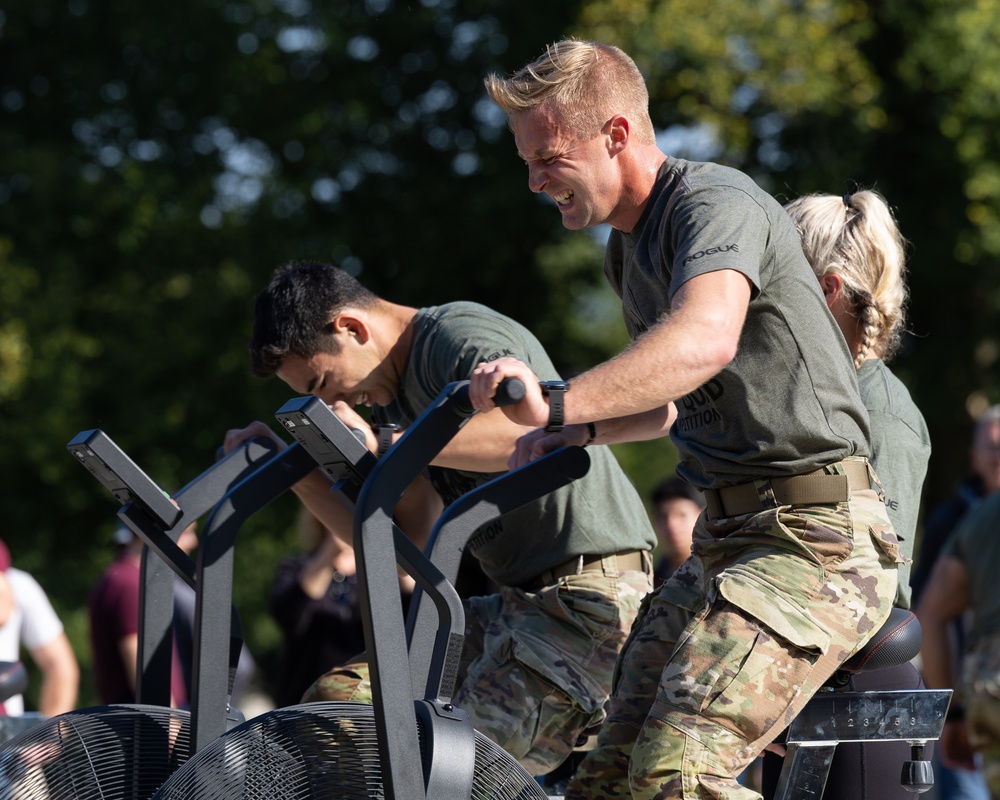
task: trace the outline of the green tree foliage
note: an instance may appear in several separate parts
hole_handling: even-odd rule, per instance
[[[671,0],[594,0],[583,8],[574,34],[616,43],[635,57],[649,80],[654,121],[658,127],[687,129],[700,135],[700,152],[749,172],[783,202],[808,192],[850,192],[859,187],[879,189],[895,208],[904,235],[910,240],[910,335],[893,366],[908,384],[930,425],[935,452],[924,494],[928,504],[940,500],[966,468],[971,416],[1000,398],[997,367],[1000,318],[1000,183],[999,6],[988,0],[970,3],[953,0],[865,2],[861,0],[763,0],[759,2]]]
[[[539,329],[567,364],[589,364],[607,353],[603,342],[583,334],[565,312],[600,283],[600,246],[575,244],[576,256],[556,274],[535,269],[539,251],[563,235],[557,214],[532,198],[501,114],[484,99],[482,77],[532,57],[540,41],[558,37],[578,10],[574,1],[505,5],[471,0],[255,1],[204,0],[150,7],[121,0],[45,3],[11,0],[0,13],[0,452],[5,516],[3,531],[18,564],[33,571],[53,595],[85,667],[87,662],[85,603],[91,585],[109,558],[116,502],[69,457],[63,445],[80,430],[102,427],[167,489],[177,489],[208,465],[226,430],[271,415],[291,394],[280,382],[260,383],[248,377],[245,349],[253,297],[277,265],[292,259],[332,260],[359,275],[368,286],[395,301],[422,306],[464,298],[485,302]],[[258,655],[277,646],[277,634],[266,614],[267,591],[276,559],[294,548],[292,505],[283,500],[247,525],[237,549],[237,602]]]
[[[872,26],[864,4],[851,2],[764,0],[755,4],[721,0],[706,4],[692,0],[649,2],[642,0],[600,0],[587,4],[581,14],[578,30],[582,36],[617,43],[633,56],[649,80],[654,122],[664,128],[672,124],[707,125],[718,134],[726,160],[748,168],[758,160],[753,153],[764,144],[766,119],[774,115],[817,114],[825,116],[850,110],[861,125],[878,125],[881,111],[870,105],[880,83],[857,46],[871,34]]]

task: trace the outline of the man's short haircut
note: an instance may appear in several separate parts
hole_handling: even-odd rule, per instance
[[[671,477],[663,480],[654,488],[651,494],[651,501],[654,508],[667,501],[677,499],[688,499],[704,509],[707,503],[703,492],[683,479],[675,477]]]
[[[285,358],[290,355],[309,358],[320,352],[335,352],[331,323],[337,314],[348,308],[371,308],[379,298],[340,268],[322,263],[295,261],[277,269],[266,288],[256,296],[254,311],[254,325],[249,344],[252,374],[260,378],[271,378],[280,368]]]
[[[632,133],[640,142],[651,144],[655,142],[655,133],[649,114],[649,96],[645,81],[635,62],[622,50],[612,45],[569,38],[547,46],[544,54],[509,77],[493,74],[484,79],[488,94],[508,116],[548,104],[573,134],[585,140],[598,135],[607,121],[617,114],[625,115],[632,123]]]

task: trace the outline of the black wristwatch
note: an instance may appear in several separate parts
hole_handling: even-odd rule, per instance
[[[563,431],[565,418],[564,407],[564,395],[569,389],[569,382],[561,381],[540,381],[539,385],[544,395],[548,398],[549,406],[549,418],[548,423],[545,427],[545,432],[554,433]]]
[[[392,445],[394,440],[393,434],[400,430],[400,425],[393,423],[384,423],[378,425],[377,432],[377,438],[378,442],[377,449],[377,456],[380,457],[386,453]]]

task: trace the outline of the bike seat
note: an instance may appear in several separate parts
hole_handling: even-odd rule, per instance
[[[913,659],[921,651],[922,633],[919,622],[913,613],[904,609],[894,608],[886,621],[867,643],[841,666],[838,672],[853,674],[901,665]]]

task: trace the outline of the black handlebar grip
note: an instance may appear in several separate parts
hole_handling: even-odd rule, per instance
[[[518,378],[506,378],[498,385],[497,390],[493,398],[494,402],[497,406],[503,406],[514,405],[522,401],[526,395],[526,388],[524,383]]]
[[[513,405],[523,400],[526,394],[524,383],[518,378],[505,378],[498,386],[495,394],[492,399],[497,406]],[[465,381],[456,386],[450,398],[453,408],[459,416],[467,418],[474,414],[475,410],[472,405],[469,398],[469,382]]]

